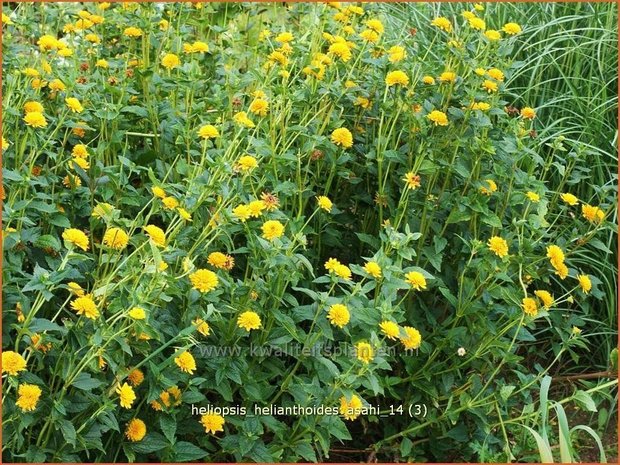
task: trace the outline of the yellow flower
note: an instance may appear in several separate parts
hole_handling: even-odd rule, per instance
[[[29,112],[24,115],[23,121],[29,126],[35,128],[41,128],[47,126],[47,122],[45,116],[40,112]]]
[[[406,173],[404,177],[402,179],[405,183],[406,190],[407,189],[409,189],[414,190],[421,186],[420,180],[420,176],[411,171]]]
[[[36,407],[42,392],[41,388],[35,385],[29,384],[20,384],[18,388],[18,399],[15,404],[24,412],[34,411]]]
[[[104,202],[99,202],[93,209],[91,215],[92,216],[96,218],[100,218],[100,219],[106,216],[111,214],[114,209],[114,207],[113,206],[109,204]],[[105,235],[104,237],[104,242],[105,240]]]
[[[141,29],[134,27],[129,27],[124,30],[123,34],[128,37],[136,38],[141,36],[143,33]]]
[[[563,268],[565,257],[564,253],[560,247],[556,245],[552,245],[547,247],[547,256],[550,260],[551,265],[557,270],[561,269],[563,272]]]
[[[399,327],[397,324],[391,321],[384,321],[379,324],[382,333],[390,340],[394,340],[398,337],[400,332]]]
[[[359,397],[353,394],[348,402],[345,396],[340,398],[340,412],[346,420],[352,421],[359,417],[361,413],[363,405]]]
[[[144,380],[144,373],[139,369],[136,368],[129,372],[127,378],[129,382],[129,383],[135,387],[139,386]]]
[[[351,59],[352,55],[351,50],[349,46],[346,42],[335,42],[329,46],[328,52],[340,58],[342,62],[347,62]]]
[[[486,186],[481,186],[480,188],[480,192],[485,195],[491,195],[492,193],[497,191],[497,185],[494,180],[490,179],[486,179],[484,182],[488,185]]]
[[[553,305],[554,299],[552,295],[548,291],[544,290],[536,290],[534,293],[541,301],[546,309],[548,309]]]
[[[351,132],[347,128],[338,128],[333,131],[331,135],[331,141],[335,144],[342,147],[347,148],[352,147],[353,143],[353,138]]]
[[[333,207],[333,204],[329,198],[325,196],[318,196],[317,199],[318,206],[322,209],[330,213]]]
[[[457,76],[455,72],[449,71],[445,71],[444,73],[443,71],[439,77],[439,81],[445,83],[455,82],[457,78]]]
[[[220,135],[217,129],[212,125],[208,124],[200,127],[198,132],[199,136],[206,140],[207,139],[216,138],[220,136]]]
[[[181,371],[191,374],[196,370],[196,364],[194,358],[189,351],[185,351],[180,354],[174,359],[175,364],[179,367]]]
[[[201,416],[200,422],[205,429],[205,433],[211,433],[215,434],[217,432],[224,432],[223,426],[225,423],[224,417],[218,414],[206,414]]]
[[[54,36],[50,35],[43,35],[38,39],[37,44],[42,51],[47,51],[59,48],[59,41]]]
[[[240,156],[239,162],[238,160],[237,166],[240,171],[246,172],[250,171],[254,169],[258,166],[258,163],[255,157],[249,155],[245,155],[241,157]]]
[[[74,282],[69,282],[67,285],[70,291],[75,295],[80,297],[85,295],[85,293],[82,287],[78,283]]]
[[[485,102],[475,102],[469,107],[473,110],[488,111],[491,107],[491,105]]]
[[[352,275],[351,271],[348,266],[347,266],[343,264],[339,264],[335,267],[334,271],[336,275],[343,279],[350,280]]]
[[[166,197],[166,192],[162,188],[157,186],[153,186],[152,189],[151,189],[154,196],[159,198],[162,199]]]
[[[88,41],[94,44],[98,44],[101,42],[101,38],[96,34],[92,33],[86,34],[84,38]]]
[[[293,41],[294,37],[292,33],[288,32],[282,32],[275,37],[275,41],[282,43],[288,43]]]
[[[427,85],[431,85],[435,84],[435,79],[431,76],[430,76],[427,75],[422,78],[422,82]]]
[[[407,86],[409,82],[409,78],[405,72],[398,70],[387,73],[385,81],[387,86],[389,87],[394,85],[398,85]]]
[[[209,47],[207,43],[200,41],[195,41],[192,45],[192,52],[195,53],[205,53],[209,52]]]
[[[345,305],[341,304],[335,304],[331,305],[328,311],[327,317],[331,324],[340,328],[343,328],[350,320],[350,314],[348,309]]]
[[[174,197],[169,196],[163,198],[162,201],[163,204],[166,209],[171,209],[169,210],[175,209],[178,207],[179,203]]]
[[[381,278],[382,274],[382,271],[380,266],[377,262],[373,261],[368,261],[364,266],[364,270],[370,275],[377,279]]]
[[[502,258],[508,255],[509,248],[507,242],[502,238],[498,236],[494,236],[489,239],[487,244],[489,249],[499,257]]]
[[[368,365],[374,358],[374,350],[370,343],[364,342],[360,342],[355,346],[357,359]]]
[[[592,283],[590,277],[587,275],[581,274],[577,276],[578,282],[579,280],[579,285],[584,293],[588,294],[592,288]]]
[[[365,109],[369,108],[371,104],[370,100],[367,98],[362,96],[358,96],[354,104],[355,106],[359,106]]]
[[[413,349],[417,349],[421,346],[422,338],[420,332],[415,328],[407,326],[403,327],[403,329],[405,336],[400,338],[406,350]]]
[[[510,35],[515,35],[521,32],[522,29],[521,29],[520,25],[516,23],[511,22],[505,24],[502,29],[504,32]]]
[[[480,18],[476,17],[473,17],[468,20],[469,25],[474,29],[483,31],[486,27],[485,21]]]
[[[249,111],[260,116],[266,116],[269,108],[269,104],[267,100],[260,98],[255,98],[251,103],[249,107]]]
[[[36,112],[40,113],[44,113],[44,108],[42,104],[36,101],[27,101],[29,102],[25,102],[23,108],[25,113]]]
[[[497,92],[498,90],[498,85],[496,82],[489,80],[485,80],[482,85],[482,86],[488,93]]]
[[[579,328],[575,326],[573,326],[571,331],[573,335],[577,336],[581,334],[582,332],[583,331]]]
[[[198,290],[203,293],[208,292],[216,288],[219,283],[219,279],[217,275],[213,272],[209,270],[205,269],[199,269],[193,273],[188,276],[192,284],[193,288]]]
[[[129,317],[130,317],[135,320],[144,320],[146,317],[146,313],[144,309],[136,306],[131,309],[128,313]]]
[[[487,71],[487,75],[493,79],[497,80],[498,81],[504,81],[505,77],[503,72],[500,70],[496,68],[492,68]]]
[[[490,29],[484,32],[484,34],[487,39],[491,41],[498,41],[501,39],[501,35],[499,31]]]
[[[538,313],[538,306],[536,300],[532,298],[528,297],[522,299],[522,307],[524,312],[528,315],[532,316],[536,316]]]
[[[439,29],[443,30],[448,33],[452,31],[452,25],[448,19],[444,17],[438,17],[431,21],[431,25],[438,27]]]
[[[63,180],[63,185],[64,185],[68,188],[72,188],[81,186],[81,181],[79,177],[77,176],[71,175],[67,175]]]
[[[526,194],[526,195],[530,201],[534,203],[538,203],[540,200],[540,195],[534,192],[528,191]]]
[[[238,218],[241,222],[244,222],[251,217],[252,213],[252,211],[248,205],[243,205],[243,204],[236,207],[232,210],[233,215]]]
[[[169,26],[169,21],[165,19],[163,19],[159,21],[158,25],[160,29],[160,30],[164,31],[168,30]]]
[[[523,107],[525,108],[521,109],[520,113],[523,119],[533,120],[536,116],[536,113],[534,109],[530,107]]]
[[[559,197],[566,203],[571,206],[574,206],[578,204],[579,200],[577,197],[572,194],[568,193],[564,193]]]
[[[99,317],[99,311],[95,303],[89,295],[84,295],[76,298],[70,305],[75,312],[79,315],[84,315],[85,317],[93,320]]]
[[[261,228],[263,233],[262,236],[264,238],[271,241],[282,236],[284,232],[285,227],[282,223],[276,220],[269,220],[263,224]]]
[[[126,247],[128,243],[129,237],[125,231],[121,229],[116,227],[112,227],[107,230],[103,237],[103,243],[107,246],[114,249],[118,250],[122,250]]]
[[[474,18],[476,17],[475,13],[474,13],[470,11],[464,11],[460,14],[467,20],[471,20],[469,19]]]
[[[80,102],[77,98],[71,97],[65,98],[65,102],[70,110],[75,113],[80,113],[84,110]]]
[[[87,158],[89,155],[87,148],[84,144],[78,144],[73,147],[72,152],[72,156],[76,158]]]
[[[8,15],[2,13],[2,24],[5,24],[9,25],[14,24]]]
[[[389,61],[393,63],[399,62],[406,58],[406,51],[404,47],[396,45],[397,46],[392,46],[388,51],[389,57]]]
[[[90,168],[90,164],[83,158],[80,158],[76,157],[69,162],[70,168],[75,169],[74,165],[76,165],[82,169],[82,170],[86,170]]]
[[[209,324],[200,318],[196,318],[192,323],[196,328],[198,332],[204,336],[208,336],[210,333],[210,328]]]
[[[239,124],[248,128],[254,128],[255,124],[249,119],[246,112],[238,112],[233,116],[233,120],[238,124]]]
[[[426,115],[427,119],[428,119],[433,122],[435,126],[447,126],[448,124],[448,120],[447,115],[443,112],[436,110],[432,110],[428,115]]]
[[[423,274],[417,271],[412,271],[405,274],[406,281],[411,285],[414,290],[426,290],[427,286],[426,280]]]
[[[3,351],[1,359],[2,363],[1,370],[2,373],[7,373],[11,376],[17,376],[20,371],[26,371],[26,361],[20,354],[13,351]]]
[[[121,407],[128,409],[130,409],[132,405],[136,398],[133,388],[129,384],[125,383],[123,385],[116,388],[116,393],[119,394],[119,398]]]
[[[3,136],[2,138],[2,151],[4,151],[9,148],[10,144]]]
[[[165,68],[169,70],[170,70],[179,66],[180,64],[180,60],[178,56],[172,53],[168,53],[162,58],[161,63],[161,65]]]
[[[71,243],[85,251],[88,249],[89,244],[89,240],[87,236],[81,230],[73,228],[69,228],[64,230],[62,236],[64,240]]]
[[[598,223],[602,222],[605,216],[604,212],[598,207],[592,206],[588,204],[582,204],[582,216],[590,222],[594,223]]]
[[[223,269],[227,268],[228,256],[220,252],[214,252],[209,255],[207,260],[210,265],[216,268]]]
[[[341,265],[341,264],[337,259],[333,258],[329,258],[325,263],[324,265],[325,269],[329,272],[335,271],[335,270],[337,266]]]
[[[177,211],[182,219],[186,221],[190,221],[191,223],[192,219],[191,214],[186,210],[183,208],[179,207],[178,206]]]
[[[95,67],[101,68],[105,69],[109,67],[109,64],[107,60],[103,59],[98,59],[95,64]],[[51,88],[51,84],[50,82],[50,86]]]
[[[367,30],[364,30],[359,34],[361,38],[367,41],[367,42],[374,43],[378,42],[378,41],[380,37],[378,33],[370,29],[365,29]]]
[[[138,442],[142,440],[146,434],[147,429],[145,424],[141,419],[134,418],[128,423],[125,431],[125,435],[130,441],[134,442]]]
[[[146,233],[149,237],[152,242],[157,245],[161,247],[165,247],[166,239],[165,233],[162,229],[157,226],[153,225],[148,225],[143,228]]]
[[[553,267],[556,269],[556,273],[562,280],[566,278],[567,277],[569,272],[568,267],[564,264],[566,263],[560,263]]]
[[[384,27],[380,20],[376,19],[370,19],[365,22],[367,27],[371,29],[380,34],[384,32]]]
[[[248,332],[253,329],[259,329],[261,326],[261,321],[260,316],[256,313],[252,311],[247,311],[240,314],[237,320],[237,326],[244,329]]]
[[[252,200],[248,205],[249,210],[250,208],[250,216],[253,218],[257,218],[263,214],[263,210],[268,207],[267,206],[262,200]]]

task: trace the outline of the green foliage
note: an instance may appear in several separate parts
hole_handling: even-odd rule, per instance
[[[489,5],[487,11],[471,10],[498,32],[509,20],[522,23],[523,32],[492,41],[461,16],[463,4],[364,5],[365,12],[320,4],[115,4],[102,11],[95,3],[21,4],[12,4],[3,29],[3,376],[3,458],[7,461],[219,461],[290,462],[334,459],[333,448],[352,447],[388,461],[506,461],[526,455],[523,441],[511,448],[515,434],[532,434],[544,460],[552,458],[547,412],[548,373],[590,371],[592,352],[599,367],[614,367],[616,267],[606,256],[616,256],[616,181],[608,172],[615,159],[615,82],[608,73],[614,6]],[[555,403],[561,459],[576,458],[575,433],[582,430],[599,439],[586,424],[569,429],[561,403]],[[613,382],[577,392],[570,398],[590,412],[612,396]],[[279,414],[271,407],[331,408],[333,413]],[[48,126],[35,128],[25,112],[37,113],[37,102]],[[454,28],[449,33],[431,24],[438,15],[446,15]],[[597,53],[571,52],[582,36]],[[534,411],[535,386],[542,381],[540,408]],[[78,98],[84,111],[70,110],[67,97]],[[553,90],[561,76],[565,89]]]

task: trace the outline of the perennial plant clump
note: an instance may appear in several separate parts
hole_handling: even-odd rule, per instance
[[[536,140],[535,129],[553,124],[533,101],[521,101],[511,90],[511,76],[524,65],[512,56],[529,27],[493,14],[493,6],[466,4],[461,15],[428,17],[420,30],[394,30],[379,5],[331,2],[282,4],[166,3],[20,3],[3,7],[2,233],[3,249],[3,458],[7,461],[286,461],[329,460],[335,447],[352,447],[388,461],[477,461],[483,448],[509,461],[511,443],[503,424],[533,401],[531,392],[548,372],[586,352],[588,324],[602,295],[603,273],[580,258],[584,249],[605,247],[598,237],[615,229],[615,203],[594,185],[587,197],[576,193],[589,168],[589,158],[557,137],[543,145]],[[330,413],[278,414],[254,412],[271,406],[333,409]],[[546,339],[555,359],[538,358],[536,340]]]

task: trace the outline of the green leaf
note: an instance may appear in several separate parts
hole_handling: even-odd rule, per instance
[[[51,249],[57,252],[60,250],[61,246],[60,242],[57,237],[50,235],[45,234],[39,237],[34,243],[35,246],[42,249]]]
[[[593,437],[596,442],[599,449],[600,457],[600,463],[607,463],[606,455],[605,453],[605,449],[599,436],[593,429],[588,426],[584,425],[577,425],[570,430],[571,436],[574,431],[581,430],[585,431]]]
[[[559,438],[560,454],[562,463],[573,463],[573,453],[570,441],[570,434],[567,417],[563,408],[558,402],[554,405],[557,415],[559,431]]]
[[[314,450],[310,444],[306,443],[302,443],[295,446],[295,452],[304,459],[308,462],[312,462],[313,463],[317,462],[317,458]]]
[[[93,389],[97,388],[105,383],[94,378],[90,374],[86,373],[80,373],[73,382],[72,384],[75,388],[87,391],[91,391]]]
[[[174,445],[174,454],[173,461],[184,462],[193,461],[201,459],[207,455],[207,451],[204,450],[196,446],[191,443],[184,441],[180,441]]]
[[[503,400],[506,401],[515,389],[516,387],[513,385],[506,385],[508,386],[503,386],[500,390],[500,395]]]
[[[400,454],[402,458],[408,458],[410,454],[413,447],[413,443],[410,439],[405,437],[401,442],[400,447]]]
[[[541,460],[541,463],[554,463],[552,452],[548,444],[536,431],[529,427],[525,425],[521,425],[529,431],[534,438],[537,444]]]
[[[49,320],[41,318],[34,318],[29,326],[29,330],[34,333],[38,333],[46,331],[56,331],[65,334],[68,330]]]
[[[76,437],[77,437],[75,428],[71,422],[65,419],[59,419],[58,424],[59,428],[63,436],[63,440],[70,444],[74,446],[76,445]]]
[[[161,429],[166,438],[171,442],[169,443],[175,443],[176,439],[176,428],[177,430],[176,420],[170,415],[164,414],[160,416],[159,421]]]
[[[573,397],[581,406],[587,410],[592,412],[596,412],[597,408],[595,403],[590,394],[584,391],[580,390],[573,395]]]
[[[133,446],[134,451],[139,453],[146,454],[154,452],[165,448],[169,446],[170,444],[165,437],[160,434],[156,432],[148,433],[142,441],[135,443]]]

